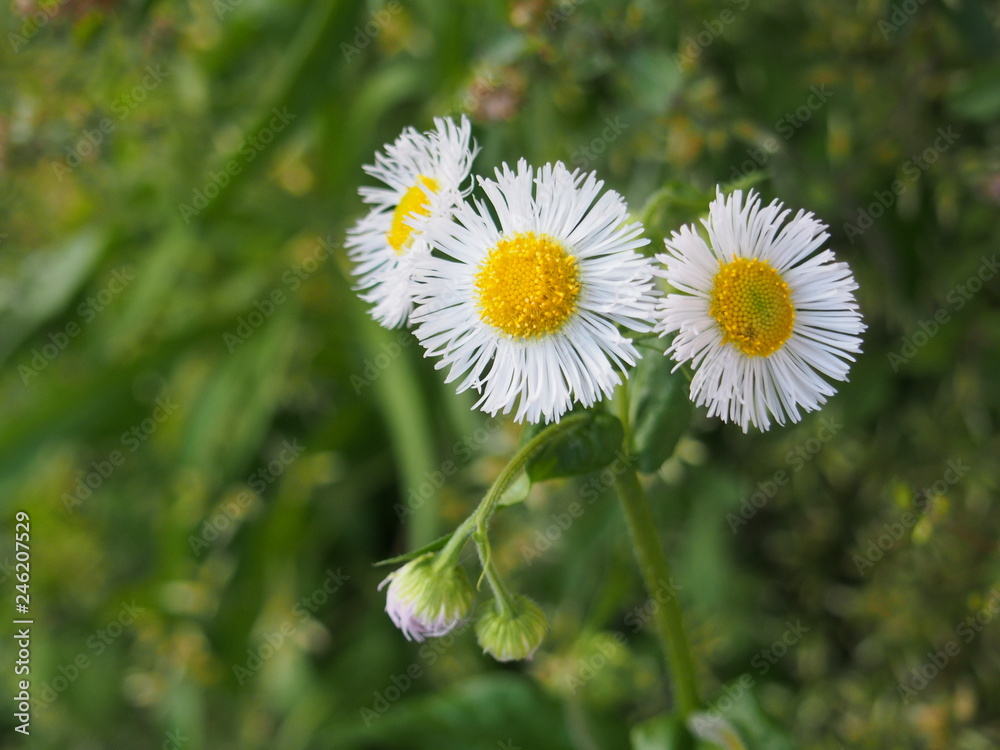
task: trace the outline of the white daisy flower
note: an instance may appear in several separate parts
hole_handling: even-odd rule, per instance
[[[515,421],[558,420],[574,400],[586,406],[611,393],[628,367],[640,357],[632,342],[618,331],[616,324],[639,331],[649,330],[656,297],[651,261],[634,250],[648,243],[639,223],[625,225],[627,205],[613,190],[600,195],[603,184],[594,174],[570,173],[563,164],[546,165],[536,172],[521,159],[513,172],[505,163],[493,179],[479,179],[496,215],[495,221],[485,202],[463,203],[454,213],[454,221],[429,222],[425,231],[428,243],[437,251],[422,267],[413,319],[416,334],[430,356],[442,357],[437,368],[450,367],[447,383],[462,378],[457,391],[473,388],[482,394],[476,405],[491,414],[516,410]]]
[[[848,267],[827,250],[814,254],[829,237],[824,224],[802,210],[786,223],[789,213],[777,199],[764,208],[752,190],[744,202],[741,190],[725,198],[720,193],[710,205],[708,218],[702,221],[710,240],[707,244],[691,225],[685,226],[666,241],[667,253],[656,256],[666,269],[656,271],[675,289],[658,304],[658,332],[678,332],[667,352],[679,363],[690,361],[695,372],[689,392],[694,403],[709,407],[709,415],[738,423],[746,433],[749,424],[767,431],[771,414],[779,425],[800,420],[800,407],[807,412],[818,409],[836,390],[823,379],[846,380],[853,353],[860,352],[860,334],[865,328],[853,292],[858,287]]]
[[[373,305],[370,315],[387,329],[406,325],[412,308],[412,278],[415,266],[430,252],[422,236],[423,227],[429,219],[448,217],[471,188],[471,182],[463,193],[462,184],[467,178],[478,147],[471,141],[469,120],[463,116],[458,126],[450,119],[434,119],[435,129],[422,135],[412,128],[405,129],[397,140],[375,156],[375,163],[363,167],[368,174],[382,181],[387,187],[363,187],[358,191],[366,203],[374,204],[374,208],[348,231],[345,245],[353,262],[361,298]]]

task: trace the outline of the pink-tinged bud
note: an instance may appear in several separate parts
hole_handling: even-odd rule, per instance
[[[439,637],[448,633],[468,617],[473,603],[474,594],[464,570],[457,565],[440,572],[434,569],[435,555],[431,552],[413,560],[387,576],[379,586],[379,591],[388,584],[386,610],[392,620],[408,640],[422,641],[429,637]]]

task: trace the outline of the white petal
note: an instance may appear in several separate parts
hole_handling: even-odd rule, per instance
[[[496,170],[495,179],[479,179],[488,203],[464,203],[455,210],[453,221],[438,220],[427,224],[424,237],[436,252],[422,259],[412,318],[416,334],[429,356],[439,357],[438,367],[448,368],[447,382],[458,381],[457,390],[474,389],[481,395],[476,406],[492,414],[513,413],[516,421],[557,421],[575,402],[588,406],[611,394],[627,369],[641,357],[631,341],[618,332],[618,325],[638,331],[650,329],[657,295],[651,261],[634,251],[647,243],[638,224],[626,225],[627,209],[620,196],[610,191],[601,194],[602,184],[594,175],[571,172],[560,162],[535,170],[521,160],[513,170],[506,163]],[[574,313],[559,331],[536,339],[515,339],[485,322],[479,313],[474,278],[479,266],[501,237],[527,232],[550,235],[577,259],[581,288]]]
[[[375,155],[375,163],[364,167],[367,173],[383,182],[388,188],[361,187],[359,191],[364,201],[375,205],[368,215],[360,220],[348,231],[345,246],[352,261],[362,299],[371,304],[370,315],[382,325],[392,328],[407,324],[413,305],[415,274],[430,251],[423,237],[429,225],[442,220],[447,221],[471,188],[471,182],[464,186],[479,148],[471,141],[470,122],[463,116],[458,124],[449,119],[435,119],[435,130],[422,134],[408,127],[394,143]],[[416,185],[420,175],[434,179],[439,187],[428,197],[427,216],[415,214],[403,223],[414,229],[412,244],[399,253],[386,241],[394,211],[408,190]]]
[[[703,224],[710,240],[707,244],[692,226],[685,226],[665,241],[666,252],[656,257],[663,267],[656,271],[675,291],[658,302],[656,331],[676,334],[666,353],[680,364],[688,362],[695,371],[689,392],[695,404],[707,406],[709,415],[739,424],[745,433],[750,425],[767,431],[773,418],[778,424],[801,419],[801,412],[819,409],[836,390],[823,378],[846,380],[852,355],[861,351],[859,334],[865,330],[853,291],[858,287],[845,263],[835,262],[832,251],[817,252],[828,237],[825,225],[803,210],[789,220],[789,213],[778,200],[763,208],[758,195],[736,191],[728,196],[717,195]],[[710,296],[719,265],[735,258],[763,259],[776,269],[789,286],[796,316],[791,335],[780,349],[768,357],[750,357],[723,341],[722,332],[709,312]]]

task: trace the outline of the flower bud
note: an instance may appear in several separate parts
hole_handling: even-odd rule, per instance
[[[435,554],[429,553],[409,562],[386,577],[379,586],[379,591],[388,584],[386,612],[408,640],[422,641],[428,637],[439,637],[446,634],[468,617],[474,598],[474,594],[464,570],[457,565],[440,572],[434,569]]]
[[[540,607],[527,597],[517,594],[512,597],[512,611],[505,611],[496,600],[486,608],[476,625],[477,640],[485,653],[502,662],[531,658],[543,639],[548,627],[547,621]]]

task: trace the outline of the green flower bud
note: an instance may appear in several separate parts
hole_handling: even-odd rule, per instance
[[[435,554],[429,553],[411,561],[388,576],[379,586],[379,591],[388,584],[386,610],[395,624],[408,640],[422,641],[427,637],[439,637],[445,635],[469,616],[473,602],[474,594],[464,570],[457,565],[440,572],[434,570]]]
[[[541,608],[530,599],[522,595],[513,595],[512,600],[512,611],[505,611],[496,600],[487,605],[476,626],[477,639],[484,652],[501,662],[525,659],[530,659],[542,641],[548,628],[548,624]]]

